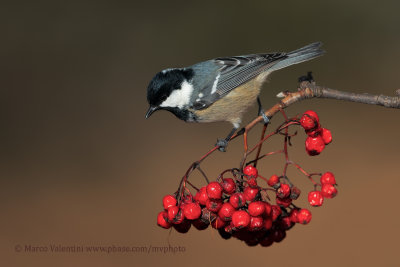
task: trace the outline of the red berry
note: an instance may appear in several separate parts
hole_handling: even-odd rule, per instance
[[[257,217],[251,216],[249,225],[248,227],[250,231],[257,231],[263,228],[264,224],[264,221],[262,217],[258,216]]]
[[[318,137],[307,137],[305,144],[306,149],[307,153],[311,156],[313,156],[317,155],[321,153],[325,147],[325,144],[321,136],[316,136]]]
[[[232,237],[232,233],[230,232],[228,232],[229,230],[229,226],[226,226],[223,228],[218,229],[218,232],[223,239],[227,240],[231,238]],[[228,231],[227,230],[226,232],[227,227],[228,229]]]
[[[222,182],[219,184],[222,186],[224,193],[229,194],[229,195],[235,192],[236,188],[236,185],[233,179],[231,178],[223,178]]]
[[[222,201],[220,200],[216,200],[208,199],[206,203],[206,208],[212,212],[218,212],[219,210],[222,206]]]
[[[173,225],[174,229],[180,233],[186,233],[190,230],[191,226],[191,222],[187,220],[183,220],[181,223],[177,224],[175,224]]]
[[[264,223],[263,227],[267,230],[270,230],[272,228],[273,222],[272,218],[268,217],[264,219]]]
[[[282,219],[281,217],[280,224],[281,228],[285,229],[283,230],[288,230],[295,224],[291,221],[290,217],[283,217]]]
[[[237,210],[239,211],[235,211],[232,216],[232,222],[235,228],[243,228],[249,225],[250,221],[250,216],[246,211],[242,210]]]
[[[319,123],[319,119],[317,114],[313,111],[309,110],[304,113],[301,118],[300,121],[301,126],[307,131],[318,127]]]
[[[268,247],[272,245],[274,241],[274,239],[272,235],[273,234],[271,234],[267,235],[261,242],[260,240],[260,245],[264,247]]]
[[[197,203],[192,203],[194,202],[186,204],[184,208],[183,207],[183,211],[185,218],[186,218],[190,220],[194,220],[199,218],[201,214],[201,208],[199,204]]]
[[[294,223],[298,223],[299,222],[298,218],[299,210],[295,208],[295,209],[292,210],[289,215],[290,220]]]
[[[218,229],[225,227],[226,223],[227,222],[223,221],[220,217],[217,217],[211,224],[213,228]]]
[[[195,197],[194,197],[196,201],[198,201],[201,205],[205,206],[208,199],[209,199],[206,191],[206,187],[205,186],[201,188],[200,189],[196,194]]]
[[[243,192],[245,199],[245,200],[250,201],[254,201],[257,196],[259,192],[259,189],[257,188],[245,187],[244,191]]]
[[[219,216],[222,220],[227,221],[231,220],[231,218],[234,212],[235,212],[235,208],[228,202],[223,204],[222,205],[218,213]]]
[[[163,203],[164,209],[167,209],[172,206],[176,206],[177,201],[175,197],[171,195],[167,195],[163,197]]]
[[[157,220],[157,224],[162,227],[166,229],[170,228],[171,226],[171,225],[167,220],[168,215],[166,211],[161,211],[163,212],[158,213]]]
[[[294,200],[298,199],[298,197],[299,197],[301,193],[300,189],[295,186],[294,185],[291,189],[290,198]]]
[[[251,235],[249,235],[249,237],[243,241],[247,244],[245,245],[247,245],[251,247],[253,246],[257,246],[259,242],[259,240],[255,237],[254,237]]]
[[[273,175],[268,179],[267,183],[268,185],[275,188],[279,183],[279,177],[277,175]]]
[[[181,209],[180,208],[176,206],[171,206],[173,207],[168,208],[167,213],[168,211],[168,221],[174,224],[180,224],[184,220],[184,216]]]
[[[327,145],[332,142],[332,138],[331,131],[327,129],[323,128],[322,128],[321,132],[321,136],[325,144]]]
[[[234,230],[237,230],[233,232],[233,236],[239,239],[239,240],[246,241],[250,239],[252,234],[248,229],[235,229],[235,228],[233,225]]]
[[[281,184],[278,190],[277,191],[277,197],[281,198],[282,199],[288,197],[290,194],[290,186],[287,184]]]
[[[232,234],[233,231],[233,227],[232,223],[224,227],[224,231],[227,233]]]
[[[234,193],[229,199],[229,203],[236,209],[244,206],[246,202],[246,201],[245,197],[243,193]]]
[[[247,182],[249,186],[254,188],[257,187],[257,183],[256,178],[249,178]]]
[[[336,184],[335,177],[333,173],[331,172],[326,172],[321,176],[320,181],[322,185],[325,184],[337,185]]]
[[[272,220],[275,221],[282,213],[282,212],[281,208],[277,205],[272,205],[272,211],[271,216],[272,214]]]
[[[249,165],[244,168],[243,173],[248,176],[251,177],[257,178],[258,176],[258,171],[254,166],[250,165]]]
[[[323,197],[328,198],[332,198],[336,196],[338,191],[337,190],[334,186],[335,185],[327,184],[323,184],[321,188],[321,192],[323,196]]]
[[[306,209],[302,209],[300,210],[299,211],[297,217],[299,223],[303,224],[307,224],[311,221],[312,217],[312,215],[310,211]]]
[[[209,198],[214,199],[221,199],[222,195],[223,188],[222,187],[218,182],[212,182],[207,185],[206,190]]]
[[[167,212],[168,214],[168,219],[169,221],[173,221],[177,215],[180,210],[179,211],[179,207],[175,206],[171,206],[173,207],[168,208]]]
[[[260,201],[258,201],[250,203],[248,207],[248,211],[251,216],[258,216],[262,215],[265,211],[265,207],[264,203]]]
[[[208,228],[209,224],[209,222],[205,222],[202,220],[201,219],[197,219],[192,221],[192,225],[198,230],[204,230]]]
[[[307,115],[314,118],[318,124],[319,122],[319,117],[315,111],[311,110],[307,110],[307,111],[303,113],[303,115]]]
[[[276,200],[276,204],[278,205],[286,208],[289,207],[292,202],[292,199],[287,197],[285,198],[281,198],[277,197]]]
[[[271,216],[272,211],[272,207],[269,203],[265,202],[264,201],[264,205],[265,211],[263,215],[266,216]]]
[[[272,235],[275,243],[276,242],[281,242],[286,236],[286,232],[282,229],[276,229],[271,233]]]
[[[323,203],[324,199],[322,193],[319,191],[310,191],[308,195],[308,200],[310,204],[311,205],[317,207],[321,206]]]
[[[301,125],[306,131],[314,129],[317,125],[316,121],[312,118],[306,115],[303,115],[300,120],[300,123]]]

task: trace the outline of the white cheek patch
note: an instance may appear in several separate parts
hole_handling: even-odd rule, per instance
[[[175,89],[165,101],[160,104],[160,107],[175,107],[182,108],[190,103],[190,99],[194,88],[193,87],[189,82],[185,81],[181,84],[181,89]]]

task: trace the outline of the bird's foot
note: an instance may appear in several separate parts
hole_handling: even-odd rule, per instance
[[[228,140],[224,139],[217,139],[217,142],[215,146],[218,146],[218,150],[222,152],[226,152],[226,148],[228,144]]]
[[[270,122],[270,121],[268,117],[265,113],[263,109],[261,109],[260,114],[263,118],[265,126],[266,125]]]
[[[265,113],[264,109],[262,107],[261,102],[259,98],[257,98],[257,100],[259,108],[258,110],[259,116],[262,116],[264,121],[264,124],[267,125],[270,121],[268,117]]]

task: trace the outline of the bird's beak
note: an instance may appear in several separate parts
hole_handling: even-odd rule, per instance
[[[159,108],[156,106],[150,106],[145,116],[146,120],[147,119],[151,116],[153,112],[154,112]]]

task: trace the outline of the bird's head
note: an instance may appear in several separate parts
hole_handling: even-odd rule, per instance
[[[190,104],[190,100],[193,92],[193,86],[190,81],[193,76],[193,69],[166,69],[156,74],[150,83],[147,89],[147,100],[150,106],[146,114],[146,119],[150,117],[155,111],[163,109],[174,113],[178,118],[182,119],[183,113],[188,105]]]

